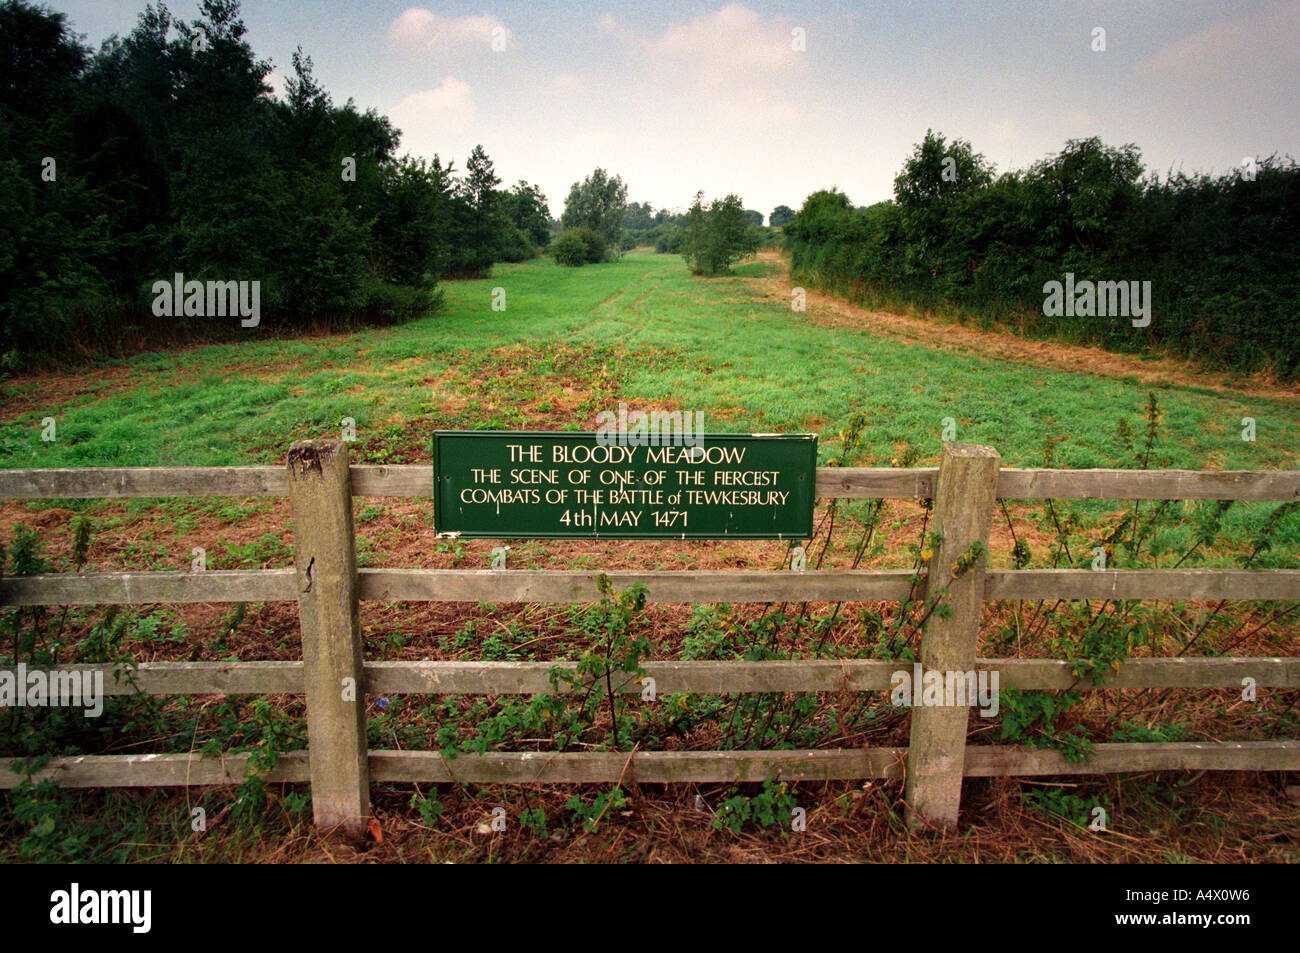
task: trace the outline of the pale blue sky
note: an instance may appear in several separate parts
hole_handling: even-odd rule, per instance
[[[507,185],[521,178],[540,184],[558,215],[570,184],[600,165],[625,177],[631,200],[684,207],[698,188],[713,196],[733,191],[765,214],[782,202],[796,208],[815,189],[837,185],[858,205],[890,197],[893,176],[927,128],[968,140],[1002,170],[1024,166],[1074,139],[1098,134],[1109,144],[1137,143],[1149,168],[1223,172],[1249,155],[1300,154],[1300,0],[1188,0],[1017,0],[827,3],[777,2],[712,3],[460,2],[416,6],[396,0],[244,0],[244,17],[254,50],[284,72],[297,44],[314,59],[317,76],[336,99],[382,110],[404,131],[403,150],[455,159],[458,169],[474,144],[482,142]],[[145,0],[51,0],[92,43],[131,29]],[[183,20],[197,15],[195,0],[167,4]],[[1105,52],[1092,51],[1095,27],[1105,29]],[[804,30],[806,50],[791,49],[794,29]],[[492,51],[494,33],[505,49]]]

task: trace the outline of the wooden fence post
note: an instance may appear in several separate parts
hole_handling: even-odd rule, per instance
[[[360,629],[348,446],[339,440],[296,441],[289,450],[287,464],[294,537],[307,715],[308,754],[314,821],[323,830],[339,829],[354,841],[363,838],[369,821],[369,783],[364,692],[363,650]]]
[[[932,613],[921,638],[920,657],[923,672],[964,672],[974,670],[987,561],[983,555],[965,572],[954,580],[953,566],[977,541],[987,547],[998,482],[1001,455],[992,447],[948,443],[944,445],[934,499],[932,528],[943,537],[933,548],[924,602],[928,610],[947,588],[944,599],[953,611],[945,618]],[[930,826],[951,830],[957,825],[964,766],[966,737],[970,712],[968,707],[921,706],[912,708],[904,799],[909,808],[908,823],[914,829]],[[912,684],[912,705],[919,703],[922,685]]]

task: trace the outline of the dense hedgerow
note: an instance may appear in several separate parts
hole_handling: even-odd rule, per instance
[[[954,308],[987,324],[1001,320],[1029,335],[1057,337],[1129,352],[1173,351],[1212,366],[1247,372],[1266,370],[1285,380],[1300,376],[1300,169],[1292,159],[1268,158],[1253,169],[1218,175],[1146,176],[1137,147],[1110,148],[1095,138],[1068,142],[1062,151],[1026,169],[997,176],[967,142],[929,133],[895,179],[895,200],[857,209],[837,190],[814,192],[785,230],[795,281],[872,303]],[[1124,318],[1045,316],[1045,282],[1062,281],[1067,272],[1082,281],[1151,281],[1152,323],[1140,329]]]

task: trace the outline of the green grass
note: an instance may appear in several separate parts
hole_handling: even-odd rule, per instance
[[[743,283],[773,266],[746,262],[734,278],[694,280],[677,257],[635,252],[617,263],[566,270],[547,259],[498,267],[491,279],[447,284],[445,310],[402,326],[324,338],[262,339],[136,357],[105,368],[129,375],[127,382],[87,383],[84,375],[66,374],[70,396],[53,406],[36,402],[48,381],[1,382],[0,467],[223,465],[280,462],[293,439],[338,435],[343,417],[355,419],[360,460],[428,461],[432,429],[593,427],[595,412],[624,402],[703,411],[712,431],[817,431],[822,463],[838,453],[838,433],[854,412],[867,415],[860,465],[887,465],[904,444],[917,448],[922,464],[937,460],[943,417],[957,419],[959,441],[993,444],[1009,466],[1040,466],[1045,442],[1054,441],[1055,465],[1065,467],[1131,465],[1114,432],[1123,417],[1140,440],[1148,388],[1136,382],[1060,372],[898,341],[869,331],[819,326]],[[272,799],[264,825],[215,838],[205,850],[165,846],[190,842],[190,808],[162,793],[44,792],[8,796],[25,838],[0,847],[0,859],[148,860],[160,857],[247,860],[278,836],[307,836],[302,795]],[[1300,403],[1171,386],[1157,389],[1164,422],[1154,465],[1218,469],[1295,468],[1300,444]],[[158,508],[169,522],[134,530],[123,554],[133,566],[182,569],[189,563],[167,536],[192,531],[203,517],[231,527],[253,521],[273,504],[230,500],[131,500],[126,512]],[[257,728],[233,701],[203,723],[184,701],[172,721],[141,732],[154,750],[188,750],[197,741],[226,749],[256,744]],[[159,646],[190,641],[209,659],[233,653],[235,621],[217,635],[189,631],[180,614],[169,608],[130,617],[141,641]],[[443,651],[466,650],[486,658],[532,657],[537,647],[520,630],[478,627],[471,618],[456,635],[440,636]],[[210,569],[286,565],[292,557],[279,534],[234,543],[218,528],[208,554]],[[375,566],[399,537],[385,505],[367,503],[359,511],[358,563]],[[596,555],[569,556],[535,540],[512,549],[511,568],[600,568]],[[1272,504],[1239,504],[1226,515],[1222,537],[1245,545]],[[1258,567],[1296,564],[1300,534],[1294,518]],[[397,658],[411,634],[380,625],[370,634],[375,650]],[[450,539],[431,546],[462,568],[484,568],[483,557]],[[1179,551],[1192,544],[1192,526],[1160,527],[1154,544]],[[1137,740],[1183,729],[1134,721],[1116,735]],[[1078,816],[1080,805],[1039,795],[1040,816]],[[194,796],[215,817],[230,801],[229,791]],[[695,555],[665,551],[657,568],[691,568]],[[1236,554],[1215,549],[1194,565],[1237,565]],[[1243,416],[1257,418],[1257,442],[1239,439]],[[40,441],[41,419],[58,420],[58,441]],[[369,723],[375,731],[398,723],[395,707]],[[507,289],[507,313],[490,310],[495,287]],[[1115,507],[1100,501],[1076,505],[1093,518]],[[131,521],[111,511],[100,532]],[[841,513],[862,513],[867,502],[844,503]],[[547,648],[562,655],[579,650],[560,641]],[[1045,849],[1026,859],[1066,859]],[[94,617],[77,609],[74,624]],[[422,734],[400,742],[416,747]]]
[[[834,452],[837,431],[855,410],[868,415],[863,463],[885,465],[902,442],[918,447],[923,462],[937,459],[943,417],[957,420],[959,441],[995,445],[1008,465],[1041,465],[1043,443],[1056,436],[1056,466],[1109,466],[1123,456],[1113,428],[1123,416],[1138,427],[1147,388],[1135,382],[1054,371],[897,341],[865,331],[811,325],[783,301],[764,299],[737,279],[693,280],[679,258],[639,251],[616,263],[567,270],[546,259],[497,267],[491,279],[447,284],[446,311],[396,327],[327,338],[267,340],[140,355],[124,362],[136,385],[88,391],[53,406],[29,404],[15,385],[0,385],[11,417],[0,430],[0,465],[7,467],[212,465],[277,462],[294,439],[338,434],[343,417],[355,418],[360,449],[381,459],[386,447],[425,441],[431,428],[593,426],[592,418],[545,421],[556,379],[589,385],[594,392],[582,409],[591,413],[625,400],[704,411],[708,429],[723,431],[819,431],[823,461]],[[1296,467],[1300,415],[1295,402],[1250,398],[1185,386],[1158,389],[1167,434],[1160,449],[1170,467],[1231,469]],[[57,442],[41,442],[40,421],[48,415],[58,419]],[[1240,440],[1240,420],[1249,415],[1259,422],[1257,442]],[[508,312],[491,311],[492,288],[506,288]],[[741,273],[762,273],[762,263],[741,266]]]

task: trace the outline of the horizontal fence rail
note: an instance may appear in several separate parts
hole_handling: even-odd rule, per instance
[[[1195,499],[1277,501],[1300,499],[1300,471],[1068,470],[1002,468],[998,476],[997,497],[1004,499]],[[19,499],[82,498],[256,497],[287,497],[289,483],[282,467],[248,466],[242,467],[152,468],[97,468],[0,470],[0,498]],[[939,468],[822,468],[817,468],[817,496],[821,498],[871,499],[932,499]],[[351,465],[351,494],[360,497],[427,497],[433,494],[431,465]]]
[[[988,570],[983,585],[983,600],[1098,599],[1145,600],[1300,600],[1300,570]],[[120,605],[297,601],[296,569],[189,572],[85,573],[0,577],[0,605]],[[604,573],[617,589],[638,581],[647,585],[647,601],[659,603],[759,603],[789,601],[834,602],[901,601],[913,591],[911,570],[707,571],[611,571]],[[359,600],[375,602],[409,601],[525,603],[598,602],[597,571],[361,569],[357,571]]]
[[[316,823],[359,837],[369,813],[368,781],[511,783],[650,783],[903,778],[912,826],[955,827],[962,777],[1092,774],[1150,770],[1300,770],[1300,741],[1099,744],[1090,760],[1070,763],[1057,751],[967,743],[967,713],[913,708],[909,747],[775,751],[500,752],[446,757],[439,752],[366,750],[366,695],[415,694],[510,696],[573,690],[562,677],[576,662],[363,661],[356,611],[359,602],[583,603],[598,600],[597,571],[357,569],[348,497],[431,497],[432,466],[348,465],[346,444],[334,440],[295,443],[286,467],[117,468],[0,470],[0,499],[285,497],[313,529],[295,540],[295,566],[281,569],[189,572],[96,572],[0,578],[0,605],[298,602],[303,636],[303,660],[230,662],[147,662],[125,669],[69,664],[58,671],[104,671],[104,695],[288,694],[306,696],[308,750],[284,753],[263,780],[311,784]],[[949,583],[960,591],[954,613],[923,634],[920,655],[928,670],[997,671],[1000,689],[1089,691],[1164,688],[1239,689],[1246,678],[1260,688],[1300,689],[1300,657],[1145,658],[1125,660],[1095,684],[1064,659],[976,658],[974,652],[982,602],[1018,600],[1299,600],[1300,570],[1173,569],[1135,570],[988,570],[983,559],[957,581],[945,565],[974,541],[986,544],[993,501],[1000,499],[1142,499],[1286,501],[1300,499],[1300,471],[1061,470],[1005,468],[993,449],[946,444],[939,468],[818,468],[818,498],[932,499],[941,546],[926,570],[608,571],[615,589],[642,581],[649,601],[660,603],[864,602],[932,598]],[[893,673],[913,663],[890,660],[645,661],[636,677],[621,672],[614,690],[637,695],[642,675],[655,679],[656,694],[837,693],[890,691]],[[29,776],[69,786],[110,787],[237,784],[247,777],[249,754],[205,757],[192,753],[54,758]],[[26,777],[15,759],[0,759],[0,788],[12,788]],[[336,684],[350,671],[361,686],[355,703],[340,703]]]
[[[548,784],[567,783],[727,783],[760,782],[776,776],[789,781],[830,781],[904,778],[908,748],[881,747],[863,750],[821,749],[770,751],[664,751],[625,753],[512,752],[460,755],[452,759],[433,751],[370,750],[367,755],[370,780],[392,782]],[[1300,771],[1300,745],[1290,742],[1180,742],[1176,743],[1101,743],[1087,762],[1068,762],[1060,751],[972,745],[966,749],[964,777],[1092,775],[1140,771]],[[217,786],[239,784],[245,779],[250,755],[237,753],[212,758],[192,754],[83,756],[59,759],[32,773],[32,781],[50,780],[67,787]],[[304,783],[309,780],[307,753],[297,751],[281,754],[275,767],[258,775],[267,782]],[[13,773],[14,759],[0,759],[0,790],[16,787],[26,776]]]
[[[1258,687],[1300,688],[1300,658],[1267,657],[1199,658],[1140,658],[1124,662],[1097,684],[1074,673],[1068,660],[976,658],[973,671],[998,671],[1000,688],[1024,690],[1095,690],[1149,688],[1239,688],[1244,678],[1253,678]],[[656,679],[656,693],[737,694],[773,692],[865,692],[890,690],[892,673],[912,670],[912,663],[904,660],[763,660],[643,661],[643,675]],[[250,661],[246,662],[144,662],[131,669],[82,664],[61,666],[63,672],[104,672],[103,695],[302,694],[304,689],[302,661]],[[553,690],[550,672],[574,672],[576,662],[365,661],[364,692],[377,695],[406,694],[528,695],[573,690],[562,679]],[[614,686],[619,693],[638,694],[643,690],[638,679],[621,672]],[[0,672],[16,673],[14,666],[0,666]]]

